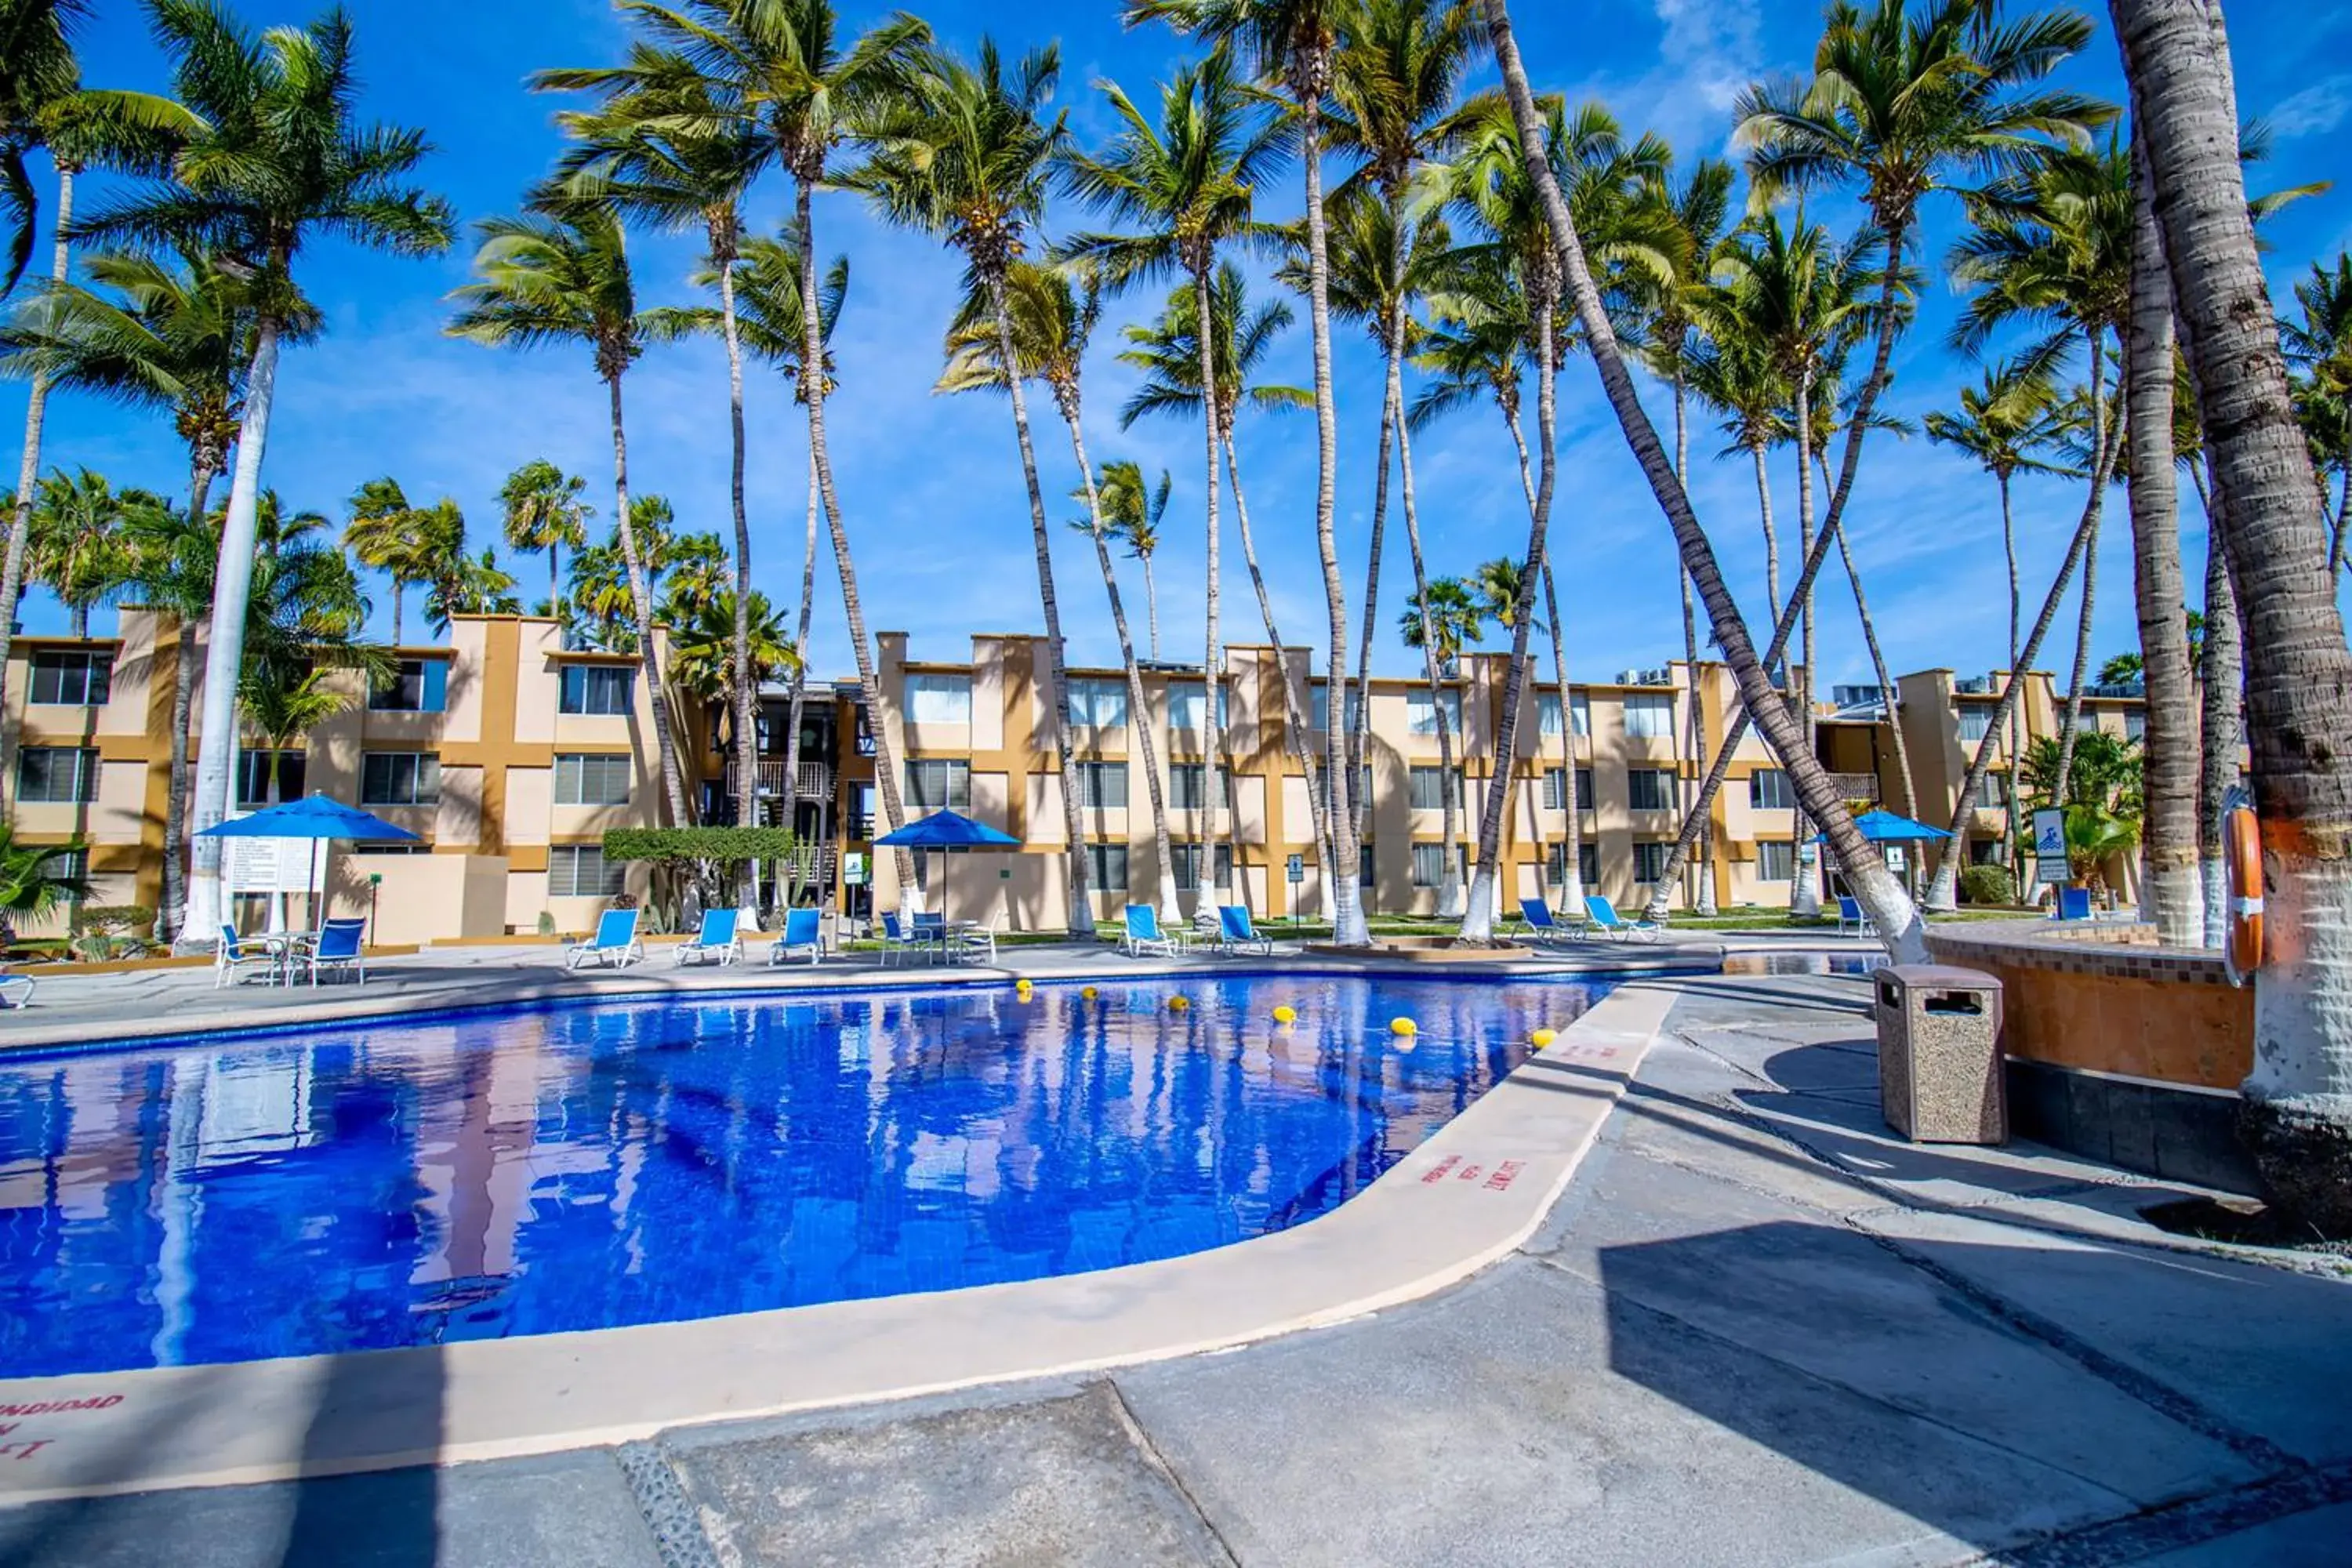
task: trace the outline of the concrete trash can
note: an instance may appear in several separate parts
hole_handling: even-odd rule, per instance
[[[1955,967],[1928,964],[1888,966],[1874,972],[1882,1112],[1888,1125],[1910,1142],[1995,1144],[2008,1141],[2000,1033],[2002,998],[2000,980],[1988,973]]]

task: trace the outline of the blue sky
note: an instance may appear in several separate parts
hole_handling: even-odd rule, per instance
[[[843,389],[829,408],[834,454],[870,626],[910,631],[918,657],[960,658],[967,633],[1041,626],[1027,511],[1008,412],[1003,400],[930,395],[960,268],[931,240],[883,229],[845,195],[819,198],[820,245],[852,258],[854,287],[836,344]],[[265,478],[291,504],[335,514],[362,480],[391,473],[416,500],[455,497],[481,542],[496,538],[495,489],[512,468],[543,455],[611,494],[604,402],[583,355],[497,353],[443,337],[446,293],[467,279],[470,239],[435,261],[404,261],[323,247],[302,279],[330,321],[326,338],[284,361]],[[436,150],[424,174],[469,220],[509,209],[556,153],[555,100],[523,89],[530,69],[615,59],[625,33],[603,0],[353,0],[369,112],[427,129]],[[1782,0],[1601,0],[1517,7],[1523,48],[1538,88],[1606,100],[1631,130],[1657,130],[1686,158],[1727,152],[1732,98],[1747,81],[1801,71],[1818,30],[1818,10]],[[1984,669],[2002,658],[2007,619],[1999,519],[1991,479],[1925,439],[1871,437],[1848,526],[1893,668]],[[1560,490],[1551,534],[1573,677],[1596,679],[1680,654],[1672,540],[1584,361],[1574,361],[1560,380]],[[2258,186],[2330,178],[2352,109],[2352,5],[2243,0],[2230,9],[2242,106],[2278,133]],[[1200,437],[1173,421],[1120,431],[1116,414],[1134,378],[1116,359],[1119,325],[1157,311],[1159,299],[1115,300],[1088,364],[1087,435],[1093,458],[1131,457],[1176,477],[1157,574],[1167,656],[1199,658],[1203,595]],[[628,379],[633,482],[671,498],[684,528],[728,529],[724,360],[714,345],[656,350]],[[988,27],[1010,48],[1058,37],[1073,129],[1089,145],[1108,134],[1097,79],[1116,78],[1140,100],[1187,48],[1165,31],[1123,32],[1112,3],[1006,8],[961,2],[920,7],[944,41],[967,50]],[[1500,418],[1483,409],[1429,431],[1414,454],[1431,570],[1454,573],[1524,545],[1527,519]],[[1251,510],[1286,640],[1320,645],[1327,636],[1312,527],[1316,458],[1311,416],[1264,416],[1242,431]],[[755,578],[779,604],[795,595],[804,514],[805,428],[781,380],[755,374],[749,405]],[[184,456],[166,422],[62,396],[52,402],[44,467],[91,465],[121,483],[184,489]],[[1342,559],[1357,616],[1371,502],[1381,366],[1367,342],[1343,328],[1336,340]],[[1751,470],[1744,456],[1703,464],[1693,497],[1750,617],[1762,606],[1762,551]],[[1941,346],[1955,296],[1939,276],[1897,361],[1892,407],[1914,420],[1976,374]],[[1114,662],[1117,650],[1089,545],[1058,523],[1073,508],[1055,500],[1055,569],[1074,660]],[[80,47],[90,83],[160,89],[163,67],[131,0],[99,0]],[[2017,492],[2029,616],[2055,568],[2081,503],[2079,484],[2028,479]],[[2352,242],[2352,187],[2298,203],[2273,225],[2275,284]],[[2094,658],[2135,646],[2128,532],[2117,502],[2102,539]],[[1825,682],[1870,679],[1843,577],[1824,574],[1820,663]],[[695,258],[689,240],[649,236],[637,249],[644,294],[683,302]],[[821,551],[814,666],[827,675],[852,668],[828,552]],[[1223,608],[1228,640],[1263,640],[1227,510]],[[1410,570],[1392,532],[1376,668],[1418,670],[1392,632]],[[1042,398],[1032,405],[1049,498],[1077,482],[1066,436]],[[2098,39],[2065,75],[2078,88],[2119,99],[2122,87],[2103,15]],[[1273,374],[1309,382],[1303,310]],[[780,180],[754,193],[750,222],[772,231],[790,198]],[[2185,491],[2184,550],[2192,584],[2201,583],[2203,526]],[[256,25],[305,20],[310,5],[246,0],[241,12]],[[1928,214],[1931,258],[1955,237],[1958,210],[1940,197]],[[1262,193],[1265,216],[1296,216],[1295,171]],[[2063,668],[2073,649],[2071,602],[2041,663]],[[1793,535],[1794,480],[1785,458],[1775,466],[1784,533]],[[22,428],[23,387],[0,384],[0,431]],[[37,589],[24,616],[38,631],[62,626],[62,614]],[[545,563],[509,561],[532,597],[544,591]],[[1125,585],[1140,636],[1140,575],[1127,563]],[[1088,221],[1066,207],[1048,214],[1049,234]],[[1662,388],[1645,385],[1654,419],[1669,416]],[[1695,455],[1722,444],[1701,426]]]

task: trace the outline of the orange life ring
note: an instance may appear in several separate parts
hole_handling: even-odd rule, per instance
[[[2263,889],[2261,839],[2257,817],[2252,808],[2241,805],[2224,813],[2221,834],[2224,855],[2226,929],[2223,945],[2224,959],[2234,982],[2241,984],[2261,966],[2263,949]]]

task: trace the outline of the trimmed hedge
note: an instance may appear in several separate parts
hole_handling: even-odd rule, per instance
[[[609,829],[603,837],[603,851],[607,859],[678,864],[705,863],[731,864],[785,858],[793,851],[797,841],[790,829],[781,827],[689,826],[684,827]]]
[[[1991,864],[1978,864],[1962,868],[1958,880],[1958,894],[1961,901],[1969,905],[2007,906],[2016,903],[2015,885],[2007,868]]]

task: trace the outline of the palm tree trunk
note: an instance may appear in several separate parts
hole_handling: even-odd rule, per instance
[[[180,606],[170,740],[168,792],[163,845],[163,910],[158,930],[165,940],[178,941],[186,932],[186,839],[190,764],[189,741],[194,687],[198,621],[186,614],[184,604]],[[192,464],[189,517],[203,519],[213,472],[212,463],[201,456]]]
[[[188,823],[192,850],[188,927],[208,937],[218,930],[226,909],[220,886],[221,839],[201,836],[233,810],[231,755],[236,743],[236,703],[257,542],[260,472],[267,441],[279,345],[279,322],[267,314],[258,321],[253,358],[248,372],[230,496],[225,517],[211,613],[196,771]]]
[[[1703,709],[1699,686],[1699,647],[1690,578],[1677,563],[1677,574],[1690,692],[1685,728],[1685,751],[1694,765],[1706,756]],[[1719,912],[1711,850],[1711,811],[1700,820],[1696,858],[1698,869],[1696,910],[1701,917],[1711,917]],[[1679,347],[1673,382],[1673,404],[1675,422],[1675,471],[1677,482],[1686,487],[1688,468],[1687,395]]]
[[[2352,518],[2352,436],[2347,436],[2343,450],[2338,454],[2339,485],[2332,539],[2329,550],[2331,578],[2344,570],[2347,557],[2347,518]]]
[[[730,494],[735,546],[731,664],[736,768],[735,815],[739,826],[757,826],[757,725],[758,684],[751,652],[751,540],[745,500],[746,448],[741,350],[737,318],[732,254],[715,246],[711,260],[719,274],[722,331],[729,370],[730,435]],[[748,862],[742,873],[755,889],[757,868]],[[739,903],[750,903],[753,900],[739,887]]]
[[[1052,569],[1049,530],[1031,436],[1024,384],[1014,342],[1002,269],[992,271],[986,280],[996,320],[999,354],[1013,413],[1031,514],[1050,684],[1048,709],[1055,717],[1055,742],[1068,858],[1069,931],[1074,937],[1091,937],[1093,927],[1083,817],[1078,795],[1066,652]],[[1139,712],[1131,716],[1139,728],[1146,724],[1148,716]]]
[[[2240,719],[2243,692],[2241,634],[2222,527],[2200,466],[2191,465],[2190,471],[2208,525],[2200,703],[2200,771],[2197,805],[2204,946],[2217,949],[2226,942],[2227,922],[2225,863],[2221,822],[2228,794],[2239,783]]]
[[[6,710],[6,680],[17,609],[23,595],[30,527],[38,479],[49,379],[46,372],[37,368],[30,382],[19,474],[4,554],[0,559],[0,714]],[[67,237],[72,218],[74,170],[70,163],[58,163],[58,208],[54,228],[52,282],[62,288],[70,274],[70,242]],[[13,732],[0,733],[0,776],[13,778]]]
[[[1226,466],[1232,479],[1238,534],[1269,643],[1274,650],[1285,709],[1286,732],[1306,773],[1311,826],[1319,855],[1330,856],[1330,834],[1322,795],[1312,786],[1313,759],[1308,749],[1307,714],[1283,665],[1284,647],[1255,550],[1234,436],[1229,428],[1223,435]]]
[[[392,593],[393,642],[395,647],[403,643],[404,609],[403,599],[404,580],[398,574],[393,574],[391,580]]]
[[[1552,567],[1548,559],[1543,573],[1543,591],[1560,706],[1562,782],[1561,797],[1566,817],[1562,877],[1563,910],[1581,911],[1585,891],[1581,872],[1581,799],[1577,785],[1572,702],[1565,660],[1563,630]]]
[[[2009,790],[2004,819],[2011,875],[2017,885],[2014,890],[2021,901],[2024,897],[2020,810],[2021,775],[2022,717],[2021,706],[2012,706],[2008,727]],[[2008,669],[2013,671],[2018,664],[2021,610],[2021,583],[2011,499],[2011,474],[2004,469],[1998,473],[2009,584],[2009,616]]]
[[[673,825],[684,826],[692,821],[671,725],[668,694],[664,685],[656,639],[649,580],[635,533],[631,514],[621,376],[615,373],[606,376],[614,457],[617,533],[629,582],[641,669],[646,686],[659,768]]]
[[[807,478],[804,552],[798,615],[793,647],[803,656],[792,671],[786,731],[782,786],[786,828],[796,829],[798,799],[797,786],[801,729],[806,684],[806,651],[811,630],[817,543],[818,482],[813,448]],[[789,898],[796,898],[799,885],[796,874]],[[796,851],[794,866],[805,863]]]
[[[1804,750],[1795,719],[1770,683],[1721,575],[1716,558],[1642,405],[1587,264],[1564,199],[1543,155],[1543,124],[1517,51],[1504,0],[1480,0],[1523,148],[1567,272],[1570,293],[1613,411],[1676,536],[1676,542],[1738,684],[1742,703],[1788,768],[1797,796],[1823,828],[1841,864],[1858,868],[1854,889],[1898,963],[1923,962],[1927,956],[1921,920],[1893,874],[1871,854],[1824,770]],[[1857,412],[1857,429],[1867,423],[1867,407]],[[1854,461],[1854,441],[1850,437],[1848,460]]]
[[[1369,946],[1369,931],[1359,894],[1360,804],[1356,800],[1358,779],[1347,764],[1347,610],[1337,551],[1335,526],[1337,442],[1328,300],[1328,227],[1321,168],[1320,89],[1299,95],[1309,274],[1309,310],[1318,435],[1317,538],[1329,621],[1328,775],[1333,853],[1339,864],[1327,869],[1334,916],[1334,942],[1342,946]]]
[[[1429,685],[1440,760],[1443,853],[1437,915],[1442,919],[1459,919],[1464,911],[1459,866],[1460,804],[1451,731],[1443,701],[1444,691],[1437,634],[1428,605],[1428,584],[1412,476],[1409,433],[1404,426],[1400,355],[1388,355],[1386,391],[1382,417],[1384,433],[1393,423],[1401,458],[1402,492],[1427,681]],[[1368,631],[1375,606],[1368,595],[1366,609]]]
[[[1537,368],[1539,475],[1527,552],[1513,615],[1513,639],[1493,754],[1494,773],[1483,794],[1477,837],[1478,855],[1460,929],[1461,937],[1471,943],[1491,941],[1496,898],[1496,869],[1505,821],[1517,775],[1517,720],[1525,679],[1535,592],[1547,568],[1546,543],[1549,513],[1556,485],[1556,364],[1554,302],[1546,289],[1534,303],[1534,333]],[[1530,154],[1530,162],[1541,162],[1540,151]]]
[[[1383,391],[1377,450],[1379,465],[1370,535],[1364,608],[1357,662],[1356,684],[1358,691],[1368,692],[1389,492],[1397,398],[1393,393]],[[1360,698],[1349,726],[1349,764],[1351,771],[1360,766],[1369,719],[1369,701]],[[1399,378],[1399,357],[1392,347],[1385,353],[1386,385],[1394,384]]]
[[[2130,317],[2123,356],[2136,596],[2147,698],[2144,743],[2143,906],[2152,910],[2161,940],[2179,946],[2199,945],[2202,926],[2198,863],[2197,797],[2201,772],[2198,726],[2191,717],[2195,679],[2188,649],[2173,441],[2174,337],[2172,303],[2145,163],[2145,151],[2135,139],[2137,170]]]
[[[2339,938],[2352,923],[2352,666],[2308,467],[2247,211],[2220,11],[2191,0],[2110,0],[2139,131],[2145,141],[2183,344],[2194,372],[2240,609],[2255,634],[2247,638],[2249,729],[2263,848],[2267,951],[2255,990],[2255,1050],[2242,1122],[2275,1204],[2290,1220],[2328,1236],[2352,1236],[2352,949]]]
[[[560,541],[551,541],[549,546],[551,591],[547,611],[551,616],[560,618],[561,594]]]
[[[1204,860],[1201,882],[1204,887],[1213,880],[1213,847],[1217,840],[1220,804],[1213,773],[1224,760],[1223,731],[1217,707],[1223,689],[1219,621],[1222,526],[1220,518],[1219,429],[1221,416],[1213,353],[1213,298],[1206,258],[1192,270],[1198,332],[1196,336],[1202,399],[1205,464],[1205,602],[1202,734],[1204,766],[1209,775],[1202,809],[1201,853]],[[1230,872],[1237,881],[1244,877],[1236,843]]]
[[[1929,909],[1944,910],[1956,907],[1958,868],[1965,857],[1968,829],[1975,798],[1990,768],[1992,751],[2016,707],[2024,686],[2023,669],[2032,664],[2055,618],[2074,574],[2094,545],[2103,508],[2105,492],[2117,456],[2122,431],[2119,422],[2114,428],[2098,430],[2091,477],[2092,484],[2080,523],[2030,635],[2015,660],[1957,797],[1947,846],[1927,900]],[[2100,395],[2094,374],[2094,395]]]
[[[1779,552],[1766,451],[1762,442],[1753,442],[1749,446],[1758,493],[1762,531],[1765,545],[1768,595],[1768,614],[1777,622],[1782,604],[1780,589]]]
[[[2052,797],[2060,809],[2064,809],[2084,684],[2088,671],[2095,599],[2098,535],[2095,521],[2084,558],[2077,645],[2069,692],[2061,721],[2060,753]],[[2095,447],[2101,442],[2106,410],[2101,399],[2103,333],[2095,326],[2085,330],[2089,346],[2093,436]],[[2119,397],[2116,429],[2127,428],[2126,422],[2121,419]]]
[[[1150,551],[1139,553],[1146,586],[1150,658],[1155,664],[1160,662],[1160,622],[1157,608],[1156,582]]]
[[[1161,915],[1172,920],[1181,916],[1162,775],[1144,689],[1104,526],[1094,470],[1083,438],[1080,405],[1075,392],[1057,385],[1055,391],[1058,410],[1065,421],[1083,481],[1090,529],[1119,646],[1150,810],[1160,893],[1159,907]],[[1204,843],[1200,890],[1206,893],[1213,879],[1213,848]],[[1215,765],[1213,760],[1203,765],[1203,791],[1216,793]],[[1204,684],[1204,701],[1213,700]]]
[[[854,562],[831,467],[824,421],[824,364],[816,268],[812,258],[819,255],[813,230],[813,192],[808,179],[795,180],[795,223],[804,247],[801,280],[803,337],[801,384],[808,414],[810,448],[827,521],[860,686],[860,695],[875,749],[875,779],[886,833],[896,831],[905,821],[899,781],[887,731],[877,673],[856,584]],[[903,901],[910,898],[917,884],[913,856],[904,848],[894,849],[895,867]],[[1081,910],[1073,918],[1091,919],[1090,911]]]
[[[1814,500],[1810,458],[1811,376],[1810,366],[1804,366],[1794,378],[1794,447],[1797,456],[1801,553],[1810,556],[1815,537]],[[1800,668],[1793,686],[1804,745],[1809,754],[1817,754],[1817,735],[1813,700],[1816,647],[1813,591],[1810,584],[1799,594]],[[1805,864],[1811,836],[1809,821],[1801,808],[1793,816],[1796,847],[1791,856],[1795,875],[1791,889],[1790,917],[1814,919],[1821,913],[1820,872]]]

